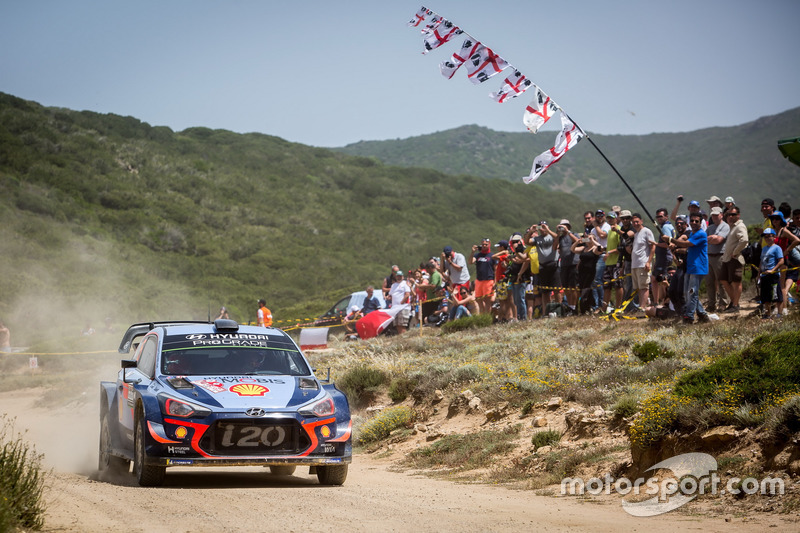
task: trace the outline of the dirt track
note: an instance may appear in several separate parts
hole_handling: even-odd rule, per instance
[[[708,518],[676,512],[649,518],[627,516],[616,499],[594,504],[581,499],[538,496],[531,491],[518,491],[496,486],[458,484],[390,470],[391,463],[363,455],[355,456],[345,486],[323,488],[304,468],[291,477],[274,477],[261,468],[237,469],[169,469],[164,488],[142,488],[135,485],[132,475],[114,483],[94,480],[97,443],[97,418],[90,407],[69,410],[37,408],[44,390],[27,389],[0,394],[0,411],[17,417],[16,428],[29,430],[26,436],[45,457],[45,464],[54,470],[48,481],[45,531],[85,533],[121,530],[136,532],[258,532],[344,529],[350,531],[438,531],[457,528],[462,531],[638,531],[673,533],[677,530],[713,532],[753,531],[772,526],[783,530],[787,524],[778,517],[763,514],[752,521],[742,517]]]

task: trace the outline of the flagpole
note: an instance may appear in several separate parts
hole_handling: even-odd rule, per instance
[[[661,235],[661,231],[659,226],[653,218],[649,211],[623,177],[606,156],[594,142],[590,136],[586,133],[586,137],[593,146],[614,171],[642,208],[647,216],[651,221],[659,232]]]

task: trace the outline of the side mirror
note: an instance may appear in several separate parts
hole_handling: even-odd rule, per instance
[[[125,370],[129,368],[136,368],[137,364],[136,360],[130,359],[124,359],[122,360],[121,361],[121,367],[123,370],[123,382],[127,382],[127,379]]]

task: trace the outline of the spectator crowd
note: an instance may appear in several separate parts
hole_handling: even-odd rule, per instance
[[[800,209],[793,209],[785,202],[776,207],[771,197],[762,199],[760,238],[751,243],[735,199],[712,196],[706,200],[706,211],[698,200],[691,200],[684,211],[684,197],[679,195],[671,212],[662,207],[655,212],[656,233],[645,225],[646,216],[617,206],[584,213],[582,227],[562,218],[554,227],[545,219],[496,242],[488,236],[473,246],[467,255],[445,245],[442,253],[405,272],[395,264],[381,287],[388,306],[404,306],[394,319],[398,332],[404,332],[415,315],[425,324],[437,325],[466,316],[491,313],[498,322],[583,314],[601,315],[622,310],[627,316],[659,318],[680,317],[685,324],[710,321],[709,313],[739,314],[741,310],[742,282],[745,269],[751,267],[757,287],[758,313],[765,319],[786,314],[800,269]],[[351,309],[354,318],[372,309]],[[470,275],[469,266],[474,264],[475,278]]]

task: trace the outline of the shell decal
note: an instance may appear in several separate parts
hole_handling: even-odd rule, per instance
[[[249,383],[241,383],[233,386],[229,388],[230,391],[235,393],[241,396],[262,396],[269,391],[269,389],[261,385]]]

